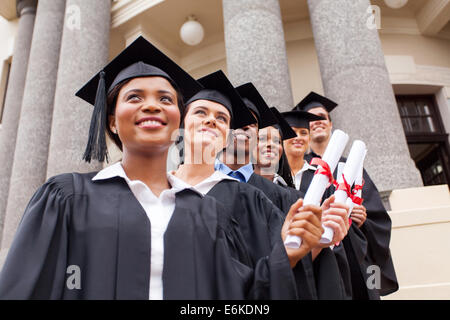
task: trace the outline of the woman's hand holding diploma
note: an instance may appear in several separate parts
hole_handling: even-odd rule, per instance
[[[322,215],[322,208],[314,205],[307,205],[303,206],[303,199],[300,199],[292,205],[283,225],[281,235],[284,242],[288,235],[300,237],[304,240],[299,248],[292,248],[285,246],[287,254],[289,258],[292,269],[298,262],[302,258],[318,245],[323,231],[322,223],[321,219]]]

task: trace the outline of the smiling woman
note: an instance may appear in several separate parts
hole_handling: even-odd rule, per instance
[[[154,152],[152,145],[156,145],[158,149],[164,147],[168,149],[172,143],[171,138],[172,133],[179,128],[180,118],[180,110],[177,97],[180,95],[166,79],[161,77],[146,77],[132,79],[122,86],[115,99],[116,103],[109,116],[109,131],[118,135],[123,150],[123,162],[126,163],[132,149],[135,148],[140,149],[143,145],[147,145],[146,151],[150,153]]]
[[[142,89],[129,89],[134,86],[129,84],[129,82],[138,81],[141,83],[145,81],[149,81],[160,82],[162,89],[150,94],[156,94],[156,98],[161,100],[160,102],[164,104],[171,104],[177,106],[181,115],[183,112],[183,108],[184,104],[182,94],[175,84],[170,82],[164,78],[153,78],[142,79],[125,80],[115,86],[108,95],[107,100],[107,105],[108,123],[106,126],[106,131],[109,137],[121,151],[123,151],[122,142],[117,133],[117,127],[114,126],[116,120],[115,117],[115,112],[116,104],[121,105],[127,104],[130,105],[136,105],[143,99],[151,93],[149,93]],[[153,120],[150,116],[149,120],[144,118],[139,120],[145,120],[161,122],[161,119],[156,116]],[[122,91],[121,99],[118,104],[119,93]],[[168,123],[161,123],[162,125],[166,125]],[[135,84],[139,86],[139,82]],[[122,90],[125,86],[126,90]],[[153,125],[157,125],[154,122]]]
[[[257,290],[253,289],[252,298],[277,299],[314,298],[314,288],[304,284],[297,290],[293,270],[300,260],[307,255],[316,242],[315,232],[320,232],[320,219],[316,218],[320,208],[303,208],[296,214],[300,202],[293,205],[288,212],[282,212],[261,191],[247,183],[242,183],[237,179],[220,171],[215,171],[214,162],[206,161],[204,148],[208,148],[207,154],[215,157],[227,145],[231,145],[233,141],[226,142],[228,135],[226,131],[251,125],[256,121],[240,95],[222,72],[218,71],[198,80],[204,88],[187,102],[187,112],[184,118],[184,149],[188,159],[199,152],[198,162],[186,161],[173,174],[183,183],[207,196],[212,196],[225,207],[227,212],[239,225],[244,241],[244,250],[250,258],[248,266],[254,270],[252,282]],[[291,250],[285,248],[282,242],[288,232],[307,234],[308,240],[305,246],[299,249]],[[300,224],[299,228],[291,228],[291,222]]]
[[[225,147],[227,140],[231,118],[230,112],[222,105],[213,101],[201,99],[194,101],[188,105],[184,122],[185,138],[185,152],[184,163],[198,164],[205,163],[214,164],[217,153]]]
[[[316,168],[309,165],[307,161],[305,161],[304,157],[308,150],[310,141],[310,123],[315,122],[317,123],[325,121],[325,118],[305,111],[294,110],[294,111],[281,113],[286,121],[292,128],[296,134],[294,138],[284,141],[284,147],[290,167],[292,170],[292,177],[296,189],[306,192],[308,185],[303,184],[305,188],[301,188],[302,184],[302,176],[306,171],[310,169],[314,172]]]

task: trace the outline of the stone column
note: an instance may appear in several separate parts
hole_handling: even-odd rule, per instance
[[[365,166],[380,191],[387,191],[402,188],[422,186],[421,178],[410,155],[385,62],[377,30],[371,26],[369,0],[308,0],[311,21],[325,95],[340,104],[331,114],[334,127],[344,130],[350,135],[350,141],[361,139],[367,144],[368,150]]]
[[[67,0],[65,23],[63,32],[53,115],[47,172],[47,178],[62,173],[75,171],[80,172],[86,172],[98,170],[103,167],[97,162],[86,163],[81,159],[87,142],[91,115],[94,108],[75,96],[75,92],[107,63],[109,54],[110,14],[111,0]]]
[[[53,105],[58,67],[59,56],[65,11],[65,0],[39,0],[36,17],[23,99],[12,170],[2,243],[4,247],[9,247],[27,204],[39,186],[45,182]]]
[[[36,11],[37,0],[32,1],[28,0],[17,1],[17,12],[19,17],[19,23],[14,45],[13,56],[5,100],[3,118],[0,130],[0,230],[0,236],[3,230],[4,220],[8,197],[13,160],[17,134],[17,129],[19,121],[28,63]]]
[[[286,50],[283,27],[280,10],[279,0],[223,0],[223,9],[228,75],[235,86],[252,81],[270,106],[276,106],[285,111],[292,109],[293,105],[293,99],[290,81]]]

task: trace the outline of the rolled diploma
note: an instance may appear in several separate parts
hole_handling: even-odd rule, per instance
[[[345,166],[345,162],[339,162],[337,168],[337,177],[340,177],[342,174]]]
[[[353,209],[353,208],[355,205],[352,200],[351,198],[347,198],[346,203],[346,204],[349,208],[349,212],[351,213]]]
[[[338,167],[337,177],[340,177],[342,175],[343,169],[345,165],[345,163],[341,162],[339,162]],[[351,199],[352,198],[347,198],[346,203],[347,207],[348,205],[350,209],[349,212],[351,212],[354,204],[353,203]],[[342,167],[341,165],[342,163]]]
[[[363,158],[363,160],[360,164],[360,168],[358,171],[357,176],[355,180],[355,185],[362,185],[363,171],[364,160],[367,153],[367,149],[366,152]],[[349,212],[351,213],[353,209],[353,207],[357,204],[353,203],[353,202],[351,198],[347,198],[346,204],[348,205],[350,209]],[[361,198],[362,194],[362,190],[360,188],[355,195],[357,197]]]
[[[366,151],[362,160],[360,164],[360,169],[359,167],[358,173],[355,180],[355,184],[360,185],[362,185],[363,180],[364,162],[365,157],[367,153],[367,148]],[[361,198],[362,196],[362,189],[359,189],[356,194],[356,196]]]
[[[349,138],[347,134],[340,130],[335,130],[332,135],[322,158],[329,166],[331,171],[333,173],[344,150]],[[320,202],[329,182],[329,180],[327,176],[320,174],[315,174],[305,195],[303,202],[303,206],[310,204],[320,206]],[[296,236],[288,235],[285,240],[284,245],[290,248],[299,248],[301,244],[301,238]],[[322,168],[319,164],[318,169]]]
[[[332,240],[329,241],[325,241],[331,236],[331,240],[333,238],[334,234],[333,230],[325,226],[323,226],[324,230],[324,234],[323,232],[320,242],[323,243],[328,243]],[[337,168],[337,177],[338,177],[342,176],[345,165],[345,162],[339,162]],[[334,245],[331,246],[334,247]]]
[[[354,182],[365,156],[366,152],[366,147],[365,143],[360,140],[355,140],[350,151],[349,155],[344,167],[342,174],[338,176],[337,180],[338,184],[343,182],[343,175],[350,187]],[[320,241],[322,243],[330,243],[332,240],[334,235],[334,231],[330,228],[324,226],[324,232]],[[335,196],[335,203],[340,203],[345,204],[347,200],[348,196],[346,191],[342,190],[336,190],[334,194]]]

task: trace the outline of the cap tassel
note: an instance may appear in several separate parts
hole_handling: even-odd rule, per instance
[[[84,153],[83,158],[85,161],[90,163],[92,159],[96,159],[100,162],[108,159],[106,140],[105,132],[107,100],[106,94],[105,73],[104,71],[100,72],[100,77],[97,89],[93,112],[90,125],[88,142]]]

